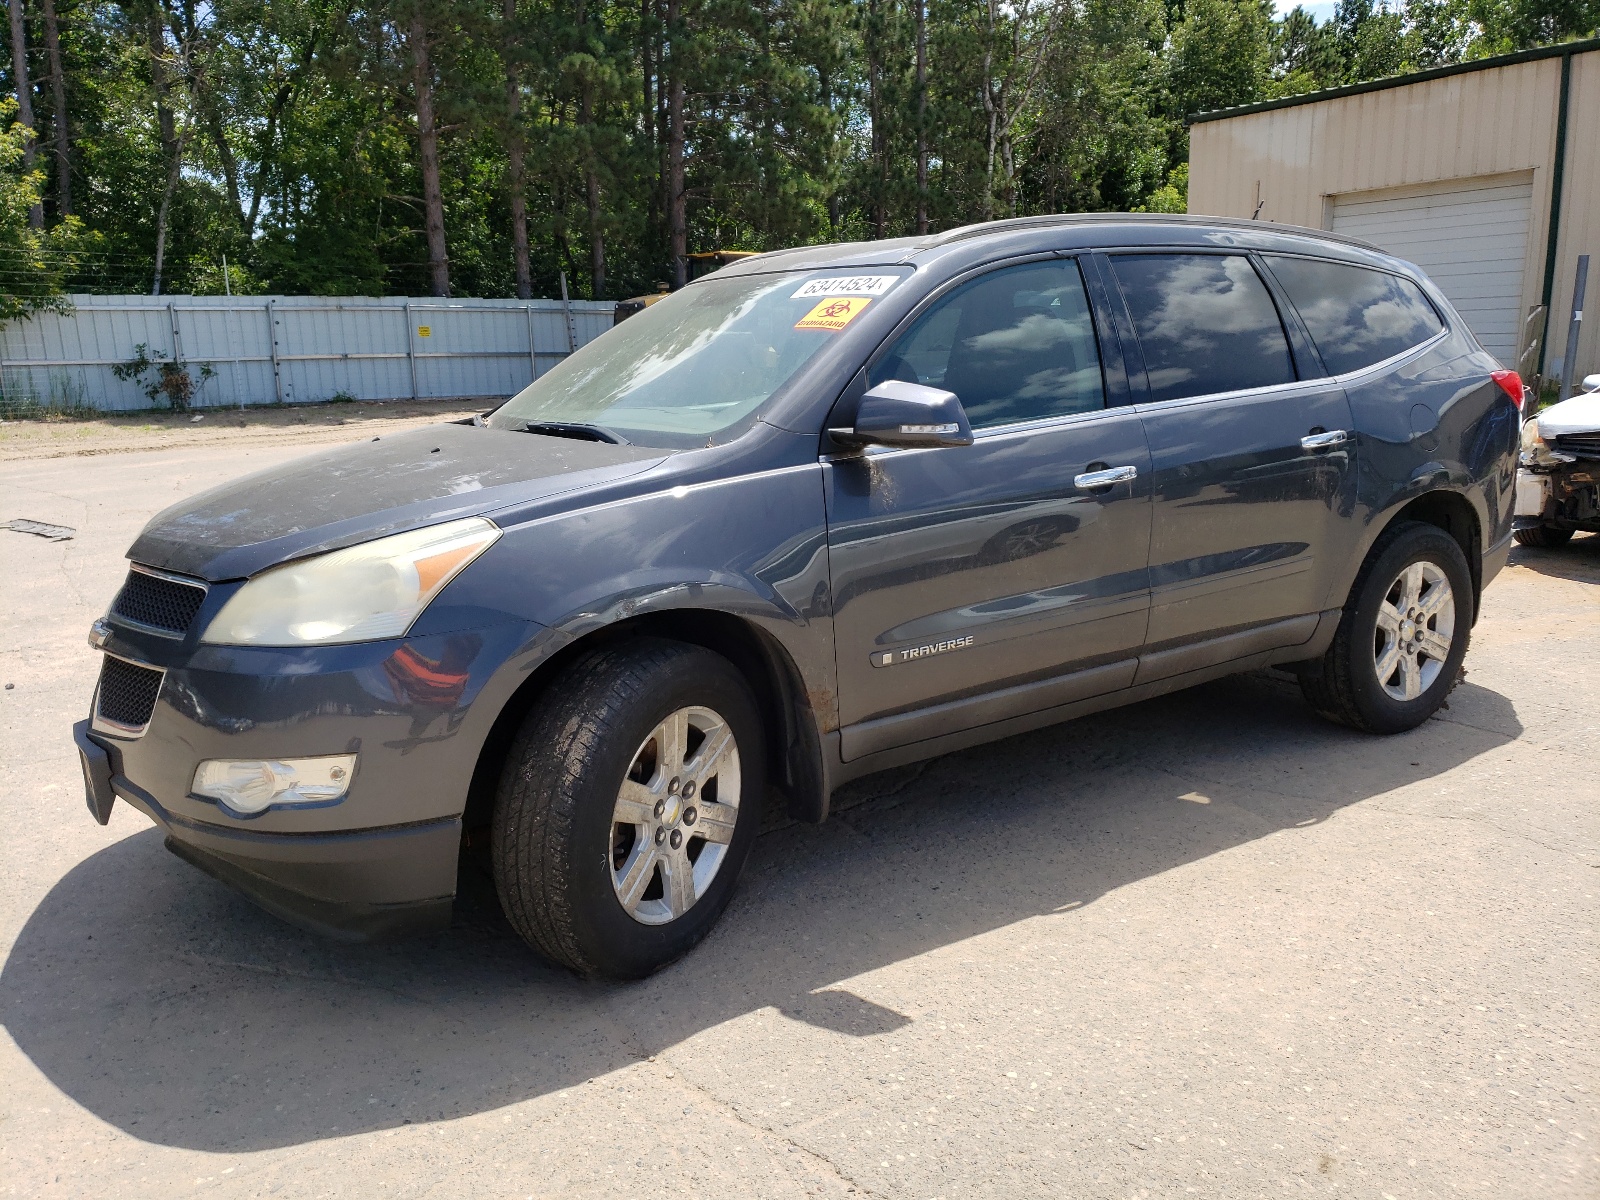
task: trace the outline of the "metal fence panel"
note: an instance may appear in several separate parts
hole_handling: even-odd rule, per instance
[[[142,344],[151,358],[176,357],[188,363],[195,385],[194,408],[322,401],[339,396],[364,399],[499,397],[511,394],[612,325],[612,303],[571,301],[570,316],[560,300],[441,300],[434,298],[214,297],[76,296],[72,314],[44,314],[0,328],[0,403],[11,410],[23,405],[125,411],[151,407],[152,401],[137,381],[117,379],[113,368],[134,358]]]

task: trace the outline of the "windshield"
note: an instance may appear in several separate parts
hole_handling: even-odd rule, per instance
[[[873,267],[868,274],[815,271],[704,280],[648,307],[575,352],[495,411],[487,422],[496,428],[521,429],[541,424],[598,426],[632,443],[669,447],[698,446],[753,415],[830,340],[898,282],[904,275]]]

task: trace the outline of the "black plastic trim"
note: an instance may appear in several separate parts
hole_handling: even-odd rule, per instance
[[[449,927],[454,895],[412,902],[375,904],[352,901],[326,901],[294,891],[222,857],[207,852],[169,835],[164,844],[170,852],[221,882],[234,888],[267,912],[309,932],[338,941],[361,942],[442,930]]]
[[[345,941],[362,941],[447,928],[453,901],[461,832],[460,818],[347,832],[291,834],[236,830],[206,825],[171,814],[151,795],[119,775],[110,780],[115,793],[151,818],[165,833],[168,850],[235,889],[267,911],[308,931]]]
[[[113,771],[108,750],[89,735],[89,720],[81,720],[73,725],[73,737],[78,750],[85,783],[87,808],[101,826],[108,824],[116,798],[112,782]]]

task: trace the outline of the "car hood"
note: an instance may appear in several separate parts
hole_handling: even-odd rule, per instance
[[[1546,440],[1565,435],[1600,432],[1600,393],[1590,393],[1572,397],[1540,411],[1537,417],[1540,436]]]
[[[127,555],[143,565],[216,581],[246,577],[281,562],[452,519],[475,515],[638,474],[668,457],[659,449],[574,440],[460,424],[442,424],[337,447],[233,480],[166,509],[152,518]]]

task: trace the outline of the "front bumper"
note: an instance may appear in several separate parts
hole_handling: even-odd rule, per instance
[[[1529,464],[1526,454],[1518,470],[1514,513],[1516,529],[1549,528],[1577,531],[1600,531],[1600,458],[1563,454],[1559,457]]]
[[[129,730],[91,721],[93,736],[109,753],[113,771],[159,801],[174,816],[194,823],[277,833],[323,833],[417,824],[460,815],[479,750],[505,699],[526,676],[520,669],[539,627],[511,622],[467,632],[342,646],[286,650],[186,645],[135,635],[113,624],[106,654],[162,674],[144,725]],[[201,760],[302,758],[328,755],[357,755],[356,769],[344,798],[326,807],[272,808],[257,816],[237,817],[190,789]]]
[[[356,645],[287,651],[206,646],[143,635],[112,623],[102,646],[112,656],[162,673],[146,723],[123,730],[93,719],[75,727],[90,811],[103,824],[120,797],[162,827],[168,849],[281,917],[318,933],[351,940],[448,925],[466,802],[481,748],[507,699],[551,646],[547,630],[524,622],[500,622],[471,631]],[[329,754],[356,755],[356,769],[344,798],[316,808],[274,808],[254,817],[239,816],[190,790],[200,760],[308,757]]]
[[[83,767],[89,811],[104,824],[115,798],[123,799],[155,822],[166,835],[166,847],[179,857],[238,890],[269,912],[315,933],[350,941],[440,929],[449,925],[461,831],[460,817],[395,827],[318,833],[275,833],[213,825],[187,819],[168,810],[154,796],[114,771],[108,745],[93,737],[85,720],[73,728]]]

